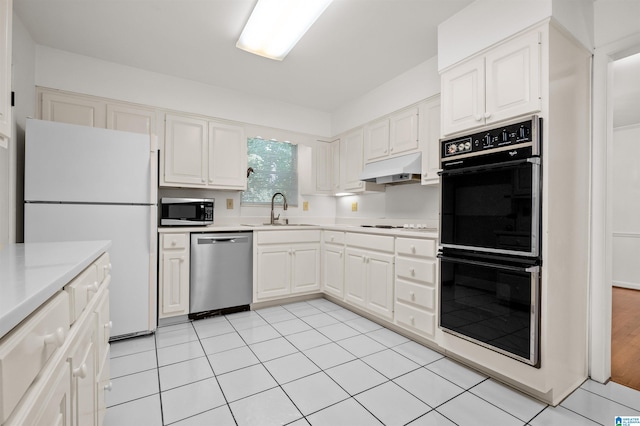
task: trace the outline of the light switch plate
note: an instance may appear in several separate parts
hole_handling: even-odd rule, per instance
[[[227,209],[233,209],[234,207],[234,200],[232,199],[226,199],[226,203]]]
[[[358,209],[358,204],[357,202],[353,202],[351,207],[352,211],[352,212],[356,212]]]
[[[309,207],[308,201],[304,201],[303,204],[303,211],[308,211]]]

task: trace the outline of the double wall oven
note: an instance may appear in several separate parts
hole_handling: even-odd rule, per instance
[[[440,327],[446,332],[471,341],[531,365],[539,367],[539,349],[541,238],[541,119],[535,115],[527,119],[503,124],[499,127],[483,129],[475,133],[441,141],[441,164],[440,285]]]

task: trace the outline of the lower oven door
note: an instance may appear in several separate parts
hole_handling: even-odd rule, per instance
[[[512,259],[504,262],[485,261],[441,254],[440,307],[440,327],[445,331],[531,365],[539,367],[539,321],[540,305],[539,301],[540,267],[520,264]]]

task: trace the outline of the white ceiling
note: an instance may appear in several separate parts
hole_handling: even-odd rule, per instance
[[[613,62],[613,122],[614,128],[632,125],[640,123],[640,53]]]
[[[38,44],[143,69],[237,90],[285,102],[330,112],[437,54],[437,25],[469,4],[473,0],[334,0],[284,61],[278,62],[253,55],[236,48],[235,43],[257,0],[14,0],[14,10]]]

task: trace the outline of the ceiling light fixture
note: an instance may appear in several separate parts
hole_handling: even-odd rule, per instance
[[[236,47],[254,54],[276,60],[283,60],[286,56],[333,0],[258,0],[256,5],[239,38]]]

